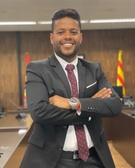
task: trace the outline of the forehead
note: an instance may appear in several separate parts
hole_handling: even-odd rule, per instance
[[[79,29],[80,30],[79,24],[78,21],[77,21],[73,19],[68,17],[65,17],[60,19],[55,21],[54,24],[54,28],[55,30],[60,29]]]

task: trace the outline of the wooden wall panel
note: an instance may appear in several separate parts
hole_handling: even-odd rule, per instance
[[[16,102],[14,103],[18,104],[18,68],[16,50],[16,37],[15,33],[11,32],[13,33],[8,32],[4,33],[0,32],[0,105],[4,106],[7,109],[5,110],[9,109],[16,108],[14,104],[11,102]]]
[[[123,50],[123,66],[125,77],[125,83],[126,87],[127,95],[132,95],[135,99],[135,91],[134,87],[135,83],[135,73],[134,75],[135,68],[134,63],[135,65],[135,46],[134,48],[135,40],[135,29],[123,30],[125,29],[121,30],[100,30],[86,31],[83,33],[84,39],[83,44],[80,50],[81,53],[84,52],[86,56],[86,59],[92,61],[96,61],[100,62],[109,80],[112,84],[112,85],[116,85],[117,69],[118,54],[119,50]]]
[[[26,52],[28,52],[30,57],[31,61],[34,60],[44,59],[51,55],[53,52],[52,47],[50,43],[49,36],[49,32],[22,32],[20,36],[21,44],[21,58],[22,74],[22,92],[23,92],[25,85],[25,74],[26,70],[25,57]]]
[[[135,46],[134,48],[135,40],[135,29],[123,29],[119,30],[91,30],[83,31],[83,43],[80,49],[79,53],[84,53],[87,60],[92,61],[96,61],[100,62],[108,78],[112,85],[116,85],[117,67],[118,53],[120,49],[123,50],[123,66],[125,75],[125,79],[127,95],[132,95],[135,99],[135,91],[134,87],[135,83],[135,77],[134,73],[135,69]],[[18,106],[19,104],[18,79],[17,57],[16,42],[16,32],[0,32],[0,64],[1,68],[0,73],[0,105],[5,107],[9,110],[15,109],[16,107],[12,105],[9,101],[11,98]],[[42,59],[46,58],[51,55],[53,51],[50,42],[49,36],[50,32],[20,32],[20,47],[21,65],[22,93],[24,89],[25,73],[26,68],[25,61],[25,55],[27,51],[30,56],[31,60],[35,60]]]

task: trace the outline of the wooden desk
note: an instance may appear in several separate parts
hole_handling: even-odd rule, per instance
[[[13,165],[13,168],[19,168],[25,152],[27,147],[28,141],[28,139],[32,131],[32,127],[30,127],[30,128],[27,132],[26,134],[21,141],[17,147],[14,151],[9,159],[6,163],[4,167],[5,168],[11,168],[11,165]]]
[[[0,130],[4,130],[5,128],[5,130],[10,129],[17,129],[22,128],[20,129],[25,128],[23,129],[27,128],[25,129],[29,128],[29,127],[31,124],[30,117],[28,113],[26,113],[26,118],[18,119],[15,117],[20,113],[7,113],[6,117],[0,118]]]
[[[134,167],[135,167],[135,117],[131,116],[131,112],[134,110],[135,110],[134,108],[125,108],[124,110],[123,108],[121,115],[114,120],[113,123],[113,142],[114,146],[117,150],[127,161],[130,164]]]
[[[5,166],[6,164],[9,160],[12,155],[22,140],[26,135],[28,131],[31,126],[32,121],[28,113],[26,114],[26,118],[18,119],[16,119],[16,115],[19,113],[13,113],[11,114],[7,114],[7,116],[3,118],[0,118],[0,153],[4,153],[1,155],[0,162],[0,168],[6,168]],[[10,167],[11,168],[11,164]]]
[[[16,115],[6,116],[11,118],[3,118],[2,118],[0,122],[0,127],[3,126],[4,130],[0,129],[0,146],[1,148],[2,146],[5,148],[1,149],[0,147],[0,151],[4,153],[2,157],[0,159],[0,168],[11,168],[11,165],[14,165],[14,168],[19,168],[22,158],[27,146],[27,141],[31,133],[32,127],[31,128],[32,121],[29,115],[28,114],[26,121],[25,119],[21,119],[21,120],[15,118],[15,116]],[[135,167],[135,118],[131,116],[131,112],[135,109],[129,108],[124,108],[119,116],[115,118],[108,118],[107,125],[104,125],[105,129],[105,131],[108,131],[109,135],[108,137],[113,141],[114,146],[121,155],[134,167]],[[21,129],[26,129],[26,133],[19,135],[18,132]],[[9,119],[9,124],[7,124],[8,120]],[[8,129],[5,128],[6,125]],[[11,126],[12,124],[12,128],[11,130]],[[6,147],[8,146],[9,148]]]

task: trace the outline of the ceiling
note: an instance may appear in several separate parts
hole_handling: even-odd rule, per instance
[[[0,0],[0,22],[9,21],[37,21],[35,22],[42,21],[50,21],[52,16],[55,11],[60,9],[63,8],[73,8],[77,10],[80,14],[82,20],[105,19],[120,19],[135,18],[135,0]],[[135,22],[133,23],[100,23],[92,24],[88,23],[82,24],[82,28],[83,30],[96,29],[112,29],[131,28],[135,28]],[[15,26],[11,25],[5,26],[0,25],[0,31],[41,31],[50,30],[51,25],[42,25],[36,24],[38,25],[29,25]]]

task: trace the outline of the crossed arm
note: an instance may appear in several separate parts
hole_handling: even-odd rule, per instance
[[[70,109],[70,106],[68,102],[68,98],[66,98],[56,95],[53,96],[49,98],[49,103],[54,105],[60,108],[69,109]],[[93,96],[90,98],[107,98],[111,96],[112,92],[110,88],[106,89],[108,88],[104,88],[99,91]]]

